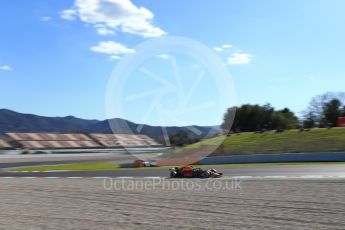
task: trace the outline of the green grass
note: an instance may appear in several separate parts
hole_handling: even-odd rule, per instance
[[[28,167],[17,167],[9,169],[9,171],[17,171],[15,172],[22,171],[62,171],[66,170],[81,171],[85,171],[106,170],[135,170],[139,168],[121,168],[120,165],[107,162],[90,162],[88,163],[77,163],[71,164],[49,165],[32,166]],[[168,168],[173,166],[163,166],[161,167],[144,167],[139,169],[151,169]]]
[[[254,154],[287,153],[312,152],[345,152],[345,128],[319,129],[313,129],[308,132],[299,132],[299,130],[290,130],[280,133],[276,133],[272,131],[262,134],[256,134],[252,132],[245,132],[238,135],[234,134],[224,139],[224,137],[218,137],[209,139],[184,147],[177,151],[184,152],[206,146],[218,145],[224,140],[223,144],[219,147],[215,153],[215,155],[237,155]]]
[[[23,167],[13,168],[9,171],[49,171],[58,170],[56,171],[63,170],[81,170],[79,171],[86,170],[110,170],[119,169],[119,165],[105,162],[93,162],[89,163],[78,163],[72,164],[52,165],[45,165],[39,166]]]

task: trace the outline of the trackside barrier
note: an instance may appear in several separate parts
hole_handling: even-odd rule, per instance
[[[273,163],[278,162],[276,163],[291,162],[336,162],[345,161],[345,152],[334,152],[332,153],[295,153],[273,154],[257,154],[253,155],[223,156],[219,156],[207,157],[199,161],[200,164],[220,164],[243,163]]]

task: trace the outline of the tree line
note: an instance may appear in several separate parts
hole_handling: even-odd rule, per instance
[[[228,108],[224,115],[223,122],[220,127],[226,132],[224,133],[235,132],[264,132],[270,130],[275,130],[279,132],[289,129],[293,129],[297,128],[302,129],[333,127],[337,126],[337,122],[339,117],[345,116],[345,92],[329,92],[312,98],[306,110],[302,112],[301,116],[297,117],[295,113],[288,108],[277,110],[269,104],[262,105],[252,104],[245,104],[238,107],[234,107]],[[193,143],[200,141],[200,137],[184,131],[179,132],[171,135],[169,137],[171,145],[180,146]]]
[[[340,92],[338,93],[327,93],[322,95],[318,95],[312,98],[307,109],[302,114],[301,118],[298,118],[288,107],[281,110],[274,109],[270,104],[262,105],[256,105],[246,104],[239,107],[235,107],[229,108],[226,112],[221,127],[228,132],[231,126],[231,131],[237,132],[246,131],[258,131],[273,130],[282,131],[286,129],[300,128],[329,127],[333,127],[337,126],[338,117],[345,116],[345,93]]]
[[[337,126],[338,117],[345,116],[345,92],[329,92],[324,94],[313,97],[309,104],[308,108],[303,114],[302,122],[304,126],[308,128],[319,127],[323,128],[324,127],[333,127]]]

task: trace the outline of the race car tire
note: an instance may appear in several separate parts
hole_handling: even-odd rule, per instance
[[[201,178],[209,178],[210,176],[208,172],[207,174],[206,170],[204,173],[203,171],[200,175]]]

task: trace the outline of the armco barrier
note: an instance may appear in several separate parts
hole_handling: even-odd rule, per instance
[[[0,150],[0,155],[20,155],[23,150]]]
[[[290,162],[328,162],[345,161],[345,152],[336,152],[332,153],[295,153],[273,154],[261,154],[251,155],[221,156],[207,157],[199,161],[200,164],[219,164],[242,163],[272,163],[279,162],[277,163]]]

